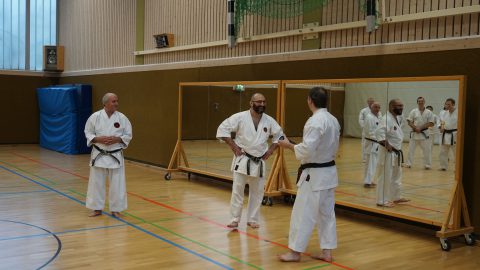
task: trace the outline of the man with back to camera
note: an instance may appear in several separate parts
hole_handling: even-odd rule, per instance
[[[434,117],[433,113],[429,110],[425,108],[425,98],[421,97],[417,97],[417,102],[418,108],[413,109],[409,114],[407,120],[408,124],[412,130],[410,133],[409,150],[407,161],[404,167],[411,168],[414,163],[414,157],[415,153],[416,145],[420,145],[423,155],[423,162],[424,168],[428,170],[431,169],[431,146],[430,135],[428,129],[434,125]]]
[[[403,140],[403,133],[402,129],[403,119],[402,114],[404,106],[402,102],[398,99],[392,99],[389,103],[389,110],[382,119],[379,128],[376,129],[375,134],[377,141],[381,145],[378,158],[379,176],[377,186],[377,206],[393,207],[398,203],[408,202],[409,200],[401,197],[402,166],[403,158],[402,146]]]
[[[314,226],[317,225],[319,241],[322,252],[318,255],[312,255],[312,258],[329,262],[333,261],[332,250],[337,247],[336,222],[334,209],[335,203],[334,196],[338,181],[337,169],[334,162],[339,146],[340,126],[336,118],[327,111],[327,91],[321,87],[315,87],[310,90],[307,102],[309,108],[313,114],[307,121],[304,127],[302,144],[294,145],[286,138],[279,140],[279,145],[294,151],[296,157],[302,164],[299,170],[300,176],[297,186],[298,187],[297,196],[292,210],[289,237],[289,252],[279,256],[280,260],[284,262],[299,262],[302,254],[306,249]]]
[[[249,195],[247,217],[247,225],[254,229],[259,227],[259,210],[263,198],[266,173],[265,162],[272,154],[278,146],[277,141],[282,134],[282,130],[278,123],[271,117],[265,113],[266,105],[266,100],[263,94],[255,93],[251,97],[249,110],[237,113],[224,120],[218,127],[216,137],[229,145],[234,155],[231,168],[233,175],[233,180],[230,210],[232,218],[230,223],[226,226],[233,229],[237,228],[240,222],[243,205],[244,193],[244,189],[247,181],[249,185]],[[268,147],[268,138],[273,135],[272,144]],[[236,133],[235,140],[230,137],[234,131]]]
[[[86,203],[86,207],[93,210],[91,217],[97,216],[101,215],[105,204],[105,183],[107,176],[110,182],[109,191],[109,208],[114,217],[119,217],[121,212],[127,208],[127,200],[123,151],[129,144],[132,138],[132,127],[130,122],[125,115],[117,111],[118,105],[118,97],[112,93],[106,93],[102,99],[104,108],[92,114],[86,122],[85,131],[88,146],[93,146],[91,154],[90,167],[90,173]]]

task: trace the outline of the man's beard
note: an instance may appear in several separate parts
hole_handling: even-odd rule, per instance
[[[266,107],[267,106],[258,105],[258,106],[254,104],[253,107],[253,109],[256,113],[261,114],[265,111]]]
[[[393,109],[393,112],[397,115],[402,115],[403,109]]]

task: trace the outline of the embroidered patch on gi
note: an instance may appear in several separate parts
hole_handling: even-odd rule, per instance
[[[265,131],[263,132],[265,132],[269,131],[268,130],[265,126],[263,130]]]
[[[377,127],[379,123],[377,121],[376,123]]]
[[[398,127],[394,126],[394,130],[397,130],[397,128]]]
[[[117,122],[115,122],[114,125],[115,128],[119,128],[120,126],[121,125]]]

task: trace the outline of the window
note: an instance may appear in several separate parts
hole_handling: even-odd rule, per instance
[[[56,45],[56,36],[57,0],[0,0],[0,69],[21,70],[42,70],[43,54],[43,45]]]

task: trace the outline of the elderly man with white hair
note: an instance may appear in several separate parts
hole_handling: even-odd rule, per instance
[[[86,203],[86,207],[94,211],[89,215],[92,217],[101,215],[104,208],[106,192],[105,187],[105,183],[107,176],[109,179],[109,208],[113,217],[119,217],[121,212],[127,208],[127,200],[123,151],[129,144],[132,138],[132,127],[130,122],[125,115],[117,111],[118,105],[118,96],[112,93],[106,93],[102,99],[104,108],[92,114],[87,121],[84,132],[87,139],[87,146],[93,146],[91,154],[90,167],[90,173]]]

